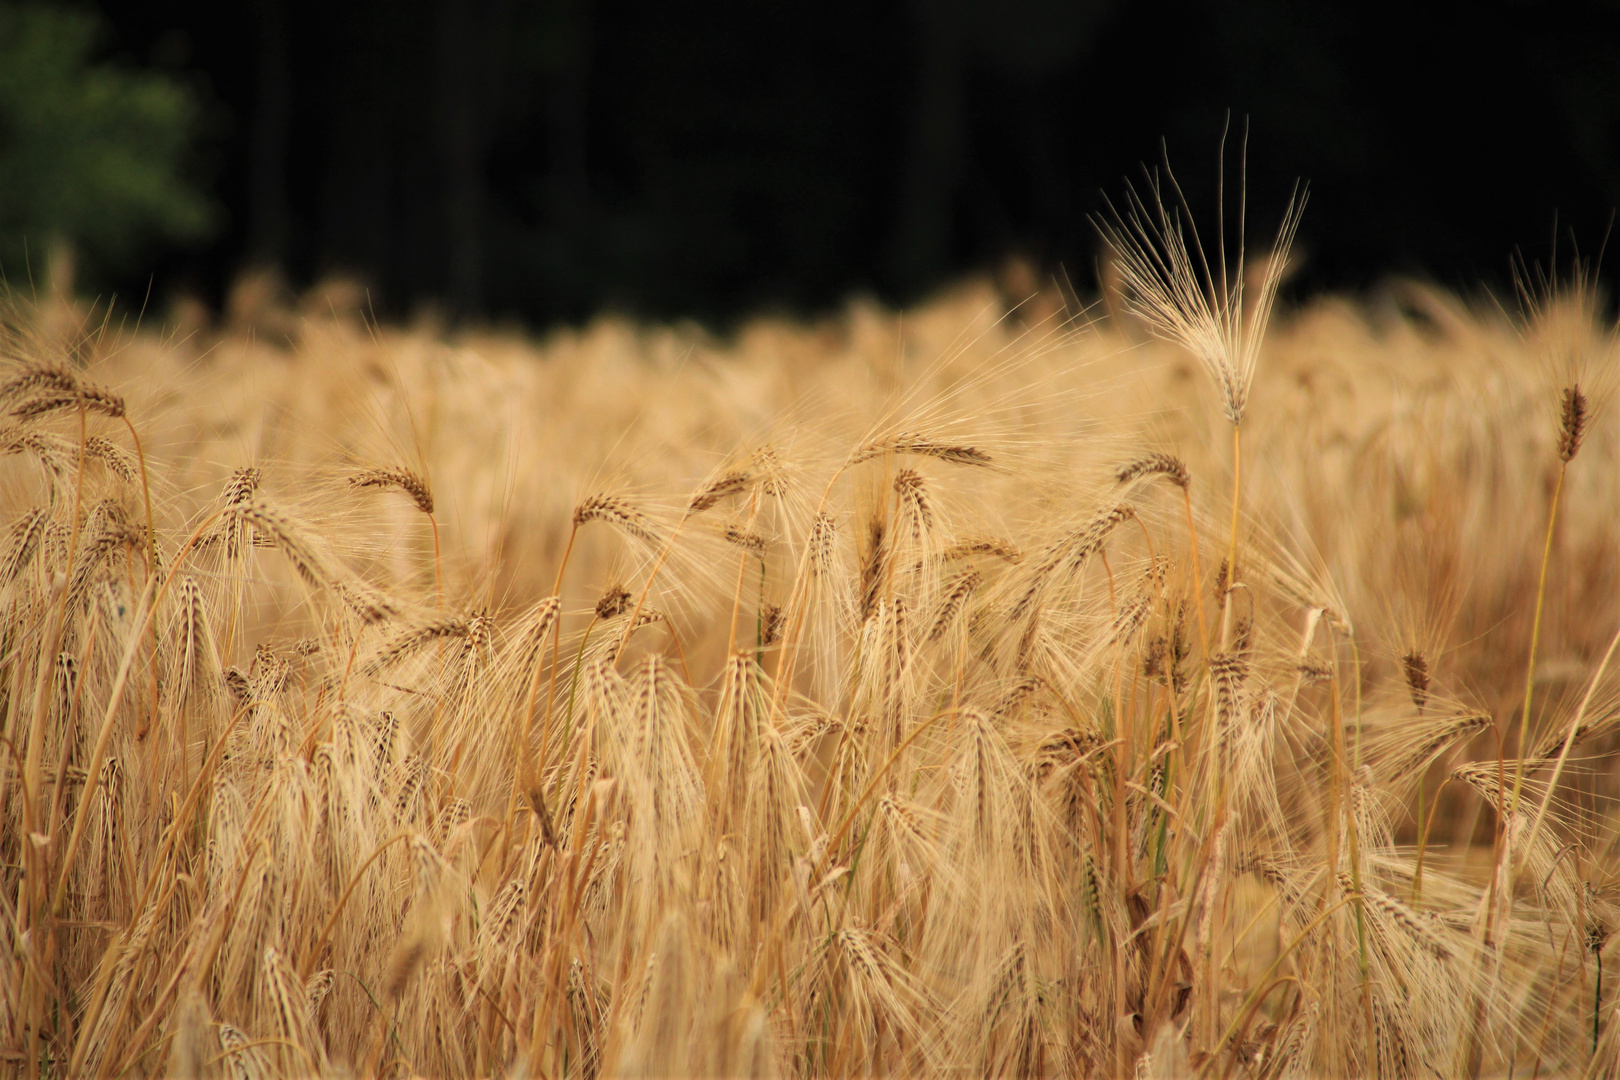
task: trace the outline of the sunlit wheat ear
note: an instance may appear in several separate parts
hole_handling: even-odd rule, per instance
[[[859,1040],[858,1045],[870,1047],[883,1031],[899,1033],[910,1046],[931,1057],[923,1026],[924,1016],[934,1010],[926,991],[883,946],[884,941],[868,929],[852,923],[828,939],[829,950],[823,962],[843,976],[842,998],[846,1012],[846,1038]]]
[[[52,483],[53,494],[61,482],[71,478],[74,471],[74,461],[77,456],[77,446],[72,442],[59,436],[23,427],[13,427],[0,437],[0,451],[9,454],[31,454],[46,471]]]
[[[1221,738],[1224,739],[1240,709],[1243,685],[1248,676],[1249,664],[1239,655],[1230,651],[1211,655],[1209,662],[1210,673],[1215,693],[1216,713]]]
[[[893,486],[897,496],[900,522],[910,532],[913,543],[920,545],[934,527],[934,514],[925,479],[916,471],[908,468],[900,470],[896,475]]]
[[[964,537],[952,542],[944,551],[943,556],[948,562],[982,556],[995,558],[1011,563],[1018,563],[1022,558],[1022,552],[1010,541],[995,537],[982,535]]]
[[[153,903],[138,912],[133,923],[122,935],[122,949],[117,955],[110,982],[106,1007],[100,1015],[94,1034],[101,1036],[96,1049],[98,1055],[114,1049],[100,1044],[111,1039],[117,1016],[126,997],[138,991],[132,984],[132,978],[158,925],[160,915],[168,905]]]
[[[70,394],[79,386],[76,378],[66,367],[40,362],[25,362],[16,366],[13,375],[0,384],[0,406],[8,404],[22,397],[37,393],[60,394]]]
[[[1589,420],[1589,409],[1588,400],[1578,383],[1566,388],[1562,395],[1561,422],[1557,448],[1560,460],[1568,464],[1578,452],[1585,435]]]
[[[760,647],[769,647],[780,643],[786,624],[786,611],[781,605],[767,603],[760,609]]]
[[[35,508],[23,514],[8,530],[5,552],[0,561],[0,588],[9,585],[18,579],[40,549],[42,540],[49,522],[49,513],[42,508]]]
[[[888,539],[892,549],[893,569],[898,579],[896,583],[922,611],[933,609],[939,581],[937,571],[939,551],[936,509],[925,478],[913,469],[900,469],[893,483],[896,505]]]
[[[753,479],[752,474],[745,470],[734,470],[725,473],[710,482],[693,495],[688,505],[687,513],[691,515],[700,514],[712,508],[728,496],[739,494],[747,490]]]
[[[904,597],[895,596],[877,602],[870,617],[862,624],[858,649],[859,666],[852,691],[851,710],[873,721],[873,731],[884,754],[895,749],[904,737],[904,729],[913,711],[917,687],[907,606]]]
[[[443,944],[449,915],[450,895],[453,889],[450,867],[423,835],[414,834],[407,840],[415,881],[414,896],[407,920],[390,958],[380,986],[383,998],[391,1003],[397,1003],[424,965]]]
[[[469,632],[468,620],[442,616],[405,629],[383,642],[375,654],[365,661],[362,670],[370,673],[382,670],[399,662],[434,641],[452,638],[466,638]]]
[[[1395,928],[1438,959],[1451,959],[1454,945],[1448,940],[1442,925],[1428,915],[1411,908],[1398,899],[1363,881],[1362,896],[1375,919]],[[1342,872],[1339,876],[1340,889],[1347,893],[1353,892],[1353,882],[1350,874]]]
[[[183,703],[211,693],[218,684],[220,663],[216,651],[207,607],[201,587],[193,577],[184,576],[176,588],[176,604],[174,636],[178,652],[177,701]]]
[[[916,433],[902,432],[893,436],[871,442],[857,450],[850,459],[851,466],[890,454],[927,457],[953,464],[974,467],[990,467],[995,461],[988,452],[971,445],[943,440]]]
[[[1368,1066],[1377,1076],[1418,1076],[1421,1060],[1416,1043],[1418,1034],[1413,1028],[1406,999],[1392,995],[1379,989],[1369,993],[1373,1059]]]
[[[1567,742],[1572,749],[1596,738],[1620,729],[1620,703],[1610,703],[1608,707],[1585,718],[1571,730],[1569,723],[1555,723],[1547,734],[1535,747],[1526,767],[1550,764],[1563,752]]]
[[[1236,426],[1242,422],[1265,328],[1287,265],[1289,251],[1306,198],[1301,192],[1288,202],[1255,297],[1246,300],[1241,213],[1235,264],[1227,265],[1224,235],[1216,251],[1217,264],[1212,268],[1193,225],[1183,222],[1179,211],[1167,207],[1158,178],[1152,178],[1146,199],[1133,187],[1127,189],[1125,209],[1097,218],[1095,222],[1115,260],[1126,308],[1159,337],[1185,347],[1201,360],[1218,390],[1227,419]]]
[[[223,540],[226,558],[233,561],[240,558],[248,544],[258,541],[239,513],[232,508],[240,507],[254,498],[264,477],[262,470],[255,467],[242,467],[235,470],[222,488],[219,503],[226,510],[212,530],[201,538],[200,543],[206,545]]]
[[[748,530],[734,526],[727,526],[721,535],[723,540],[756,556],[763,558],[767,552],[768,544],[764,536]]]
[[[1046,993],[1040,985],[1032,949],[1020,938],[998,960],[978,990],[976,1005],[979,1050],[976,1072],[986,1076],[1045,1076],[1048,1051]]]
[[[757,667],[749,653],[736,653],[728,658],[722,672],[709,767],[706,774],[710,783],[710,795],[725,804],[717,810],[723,823],[739,812],[747,794],[748,771],[757,755],[761,697],[756,677]]]
[[[123,418],[125,411],[125,403],[122,397],[105,388],[67,376],[67,385],[63,385],[63,376],[59,372],[27,392],[11,395],[16,402],[9,413],[13,418],[26,421],[39,418],[65,409],[78,408],[114,419]]]
[[[1316,1054],[1321,1003],[1312,999],[1283,1029],[1276,1042],[1268,1075],[1279,1080],[1303,1080],[1310,1075],[1310,1065]]]
[[[1186,465],[1180,458],[1161,452],[1152,452],[1120,466],[1115,472],[1117,483],[1126,484],[1142,479],[1160,477],[1179,488],[1185,489],[1190,486],[1191,477]]]
[[[225,1066],[233,1080],[269,1080],[275,1073],[263,1046],[256,1040],[251,1040],[237,1028],[227,1023],[220,1023],[218,1037]]]
[[[884,593],[889,580],[888,569],[892,555],[887,524],[882,517],[874,516],[867,521],[866,533],[860,554],[859,617],[863,623],[870,619]]]
[[[658,844],[675,843],[684,838],[686,829],[695,822],[702,803],[702,784],[687,735],[687,700],[675,674],[659,656],[649,656],[643,664],[631,688],[632,757],[636,778],[645,785],[639,794],[645,801],[644,812]]]
[[[386,622],[398,616],[401,610],[397,601],[365,582],[357,579],[337,582],[333,587],[333,593],[353,614],[366,624],[376,624]]]
[[[626,498],[608,494],[596,494],[588,497],[576,506],[573,515],[573,523],[577,527],[592,521],[600,521],[608,524],[626,535],[653,545],[659,544],[662,538],[645,513]]]
[[[330,589],[342,576],[335,565],[309,538],[309,529],[288,515],[264,501],[251,498],[232,504],[231,516],[271,541],[280,550],[307,585],[317,589]]]
[[[242,467],[235,469],[221,491],[221,502],[228,507],[245,503],[258,491],[263,479],[263,471],[255,467]]]
[[[283,1054],[284,1070],[289,1072],[307,1067],[306,1061],[324,1069],[324,1047],[311,1028],[308,998],[301,979],[276,949],[267,945],[264,950],[260,967],[260,975],[268,992],[266,996],[273,1007],[278,1035],[289,1045]],[[304,1051],[308,1058],[296,1053],[293,1048]]]
[[[784,463],[775,446],[765,445],[756,449],[750,458],[750,471],[760,490],[764,495],[774,498],[778,498],[788,495],[792,488],[789,467]]]
[[[525,677],[529,677],[546,656],[545,648],[561,608],[560,598],[556,596],[547,596],[536,603],[517,620],[514,634],[508,639],[512,662],[516,663]]]
[[[798,832],[795,822],[797,808],[806,802],[807,782],[782,733],[762,722],[757,742],[759,748],[747,784],[748,799],[744,807],[746,874],[744,893],[755,923],[762,926],[767,915],[777,909],[796,847],[793,841]]]
[[[945,589],[926,639],[934,642],[941,638],[963,612],[971,598],[983,583],[983,575],[977,570],[969,569],[956,577]]]
[[[307,1021],[312,1029],[318,1029],[318,1022],[321,1009],[336,983],[336,972],[332,969],[328,968],[315,972],[304,984],[304,1003]]]
[[[1430,682],[1429,662],[1420,649],[1412,648],[1402,658],[1403,673],[1413,705],[1421,713],[1428,701]]]
[[[802,561],[804,571],[799,583],[801,591],[796,602],[802,606],[790,609],[790,626],[799,626],[799,640],[808,645],[799,653],[810,668],[817,699],[825,703],[837,701],[842,674],[842,650],[847,641],[845,626],[854,621],[853,608],[857,596],[849,560],[839,557],[837,520],[822,510],[812,518],[806,537]]]
[[[1450,750],[1462,744],[1490,726],[1492,722],[1487,714],[1462,714],[1449,717],[1431,717],[1411,724],[1393,724],[1369,737],[1365,745],[1366,757],[1382,783],[1398,791],[1406,782],[1413,782]]]
[[[104,437],[91,435],[85,442],[84,453],[87,458],[99,460],[104,464],[108,471],[126,483],[131,484],[138,482],[138,463],[132,454]]]
[[[1262,688],[1245,708],[1229,734],[1230,760],[1223,782],[1235,811],[1234,816],[1243,838],[1262,836],[1283,837],[1288,835],[1289,821],[1284,811],[1278,769],[1279,747],[1286,744],[1280,733],[1280,713],[1286,708],[1270,688]]]
[[[396,489],[405,494],[423,514],[431,515],[434,511],[434,500],[433,495],[425,479],[415,473],[405,469],[384,467],[365,470],[350,476],[348,481],[351,486],[357,489],[371,488]]]
[[[1128,643],[1133,641],[1162,597],[1165,578],[1171,561],[1165,556],[1156,556],[1138,583],[1133,595],[1121,605],[1114,618],[1109,637],[1110,644]]]
[[[951,877],[955,868],[948,860],[938,837],[940,815],[933,814],[902,796],[892,793],[883,795],[878,801],[874,836],[897,867],[903,867],[913,875],[936,874],[943,878]]]
[[[817,576],[823,576],[833,571],[837,531],[836,520],[829,514],[819,511],[813,518],[806,542],[809,572]]]
[[[84,600],[93,584],[100,580],[108,567],[108,561],[121,549],[139,547],[144,539],[141,533],[129,524],[115,504],[109,504],[109,513],[92,516],[87,523],[78,556],[69,582],[68,593],[69,604],[76,606]]]
[[[1098,513],[1080,526],[1068,530],[1048,546],[1038,561],[1026,571],[1027,584],[1008,612],[1013,619],[1020,618],[1027,613],[1060,573],[1072,576],[1078,573],[1089,558],[1101,549],[1111,534],[1119,525],[1136,517],[1136,509],[1127,502]]]

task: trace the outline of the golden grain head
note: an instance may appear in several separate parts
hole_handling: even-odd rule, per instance
[[[360,489],[368,488],[397,489],[408,496],[420,512],[427,515],[434,514],[434,499],[426,480],[416,473],[401,468],[373,468],[351,475],[348,481],[352,487]]]
[[[1578,383],[1563,390],[1560,429],[1557,447],[1560,460],[1567,464],[1576,456],[1584,439],[1589,419],[1589,404],[1587,398]]]

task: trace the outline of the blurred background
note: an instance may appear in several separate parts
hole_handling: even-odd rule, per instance
[[[1595,255],[1620,204],[1620,2],[1293,3],[1282,0],[995,0],[663,0],[163,0],[67,4],[0,0],[0,267],[13,286],[34,290],[73,262],[78,291],[139,308],[190,296],[216,308],[245,269],[272,269],[294,290],[339,274],[361,283],[379,318],[422,312],[541,326],[611,310],[652,317],[692,316],[718,326],[752,311],[811,314],[859,293],[903,303],[961,274],[1025,262],[1032,282],[1065,275],[1085,294],[1094,279],[1098,243],[1089,219],[1167,151],[1195,212],[1214,207],[1217,151],[1230,114],[1229,184],[1247,123],[1251,237],[1266,241],[1296,176],[1311,185],[1296,290],[1363,287],[1392,274],[1415,274],[1455,288],[1505,287],[1513,254],[1544,261],[1573,241]]]

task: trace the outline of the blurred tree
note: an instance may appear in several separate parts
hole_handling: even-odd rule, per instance
[[[199,120],[200,106],[186,87],[171,78],[95,61],[102,25],[96,17],[70,9],[0,2],[0,272],[15,285],[41,270],[42,254],[55,245],[70,244],[92,271],[126,270],[148,242],[196,240],[207,232],[212,218],[210,205],[181,167]]]

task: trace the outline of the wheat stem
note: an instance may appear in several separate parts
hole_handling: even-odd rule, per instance
[[[1517,813],[1527,753],[1535,668],[1551,549],[1561,494],[1568,465],[1566,460],[1560,466],[1551,501],[1539,573],[1525,685],[1525,692],[1520,724],[1518,753],[1508,813]]]

